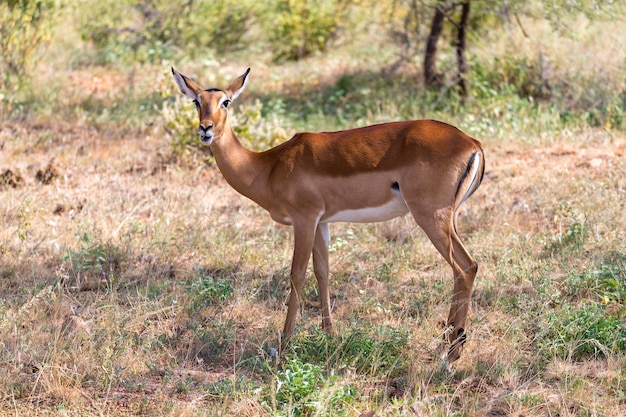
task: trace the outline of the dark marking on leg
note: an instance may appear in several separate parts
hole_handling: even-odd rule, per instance
[[[467,334],[464,329],[465,328],[460,328],[457,333],[457,338],[459,341],[459,342],[461,345],[466,343],[467,335]]]
[[[464,330],[463,328],[459,328],[457,332],[457,338],[452,342],[448,352],[449,352],[450,355],[455,349],[459,348],[459,349],[466,343],[467,339],[467,334]]]
[[[400,189],[398,182],[393,182],[391,185],[392,190],[397,191],[401,190]]]

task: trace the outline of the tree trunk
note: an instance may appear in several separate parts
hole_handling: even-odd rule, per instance
[[[445,3],[439,3],[436,8],[431,25],[430,33],[427,40],[424,61],[424,79],[426,86],[432,87],[437,86],[441,86],[443,79],[442,74],[438,73],[436,67],[437,44],[443,29],[443,25],[445,17],[445,13],[449,7],[449,5]]]
[[[462,3],[462,8],[461,19],[458,28],[456,50],[458,74],[458,85],[461,91],[461,95],[465,97],[468,95],[467,77],[468,65],[465,57],[466,41],[466,36],[469,22],[470,6],[471,0],[467,0]]]

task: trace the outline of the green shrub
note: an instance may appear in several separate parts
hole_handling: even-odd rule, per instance
[[[281,103],[277,101],[264,105],[258,100],[251,104],[239,103],[230,110],[231,124],[237,137],[246,148],[257,151],[266,150],[287,140],[290,134],[289,122],[282,118],[283,112]],[[212,164],[213,160],[209,148],[201,144],[197,136],[198,117],[193,105],[188,100],[178,97],[164,102],[161,111],[161,117],[165,131],[171,139],[171,157],[179,162],[191,159],[195,162],[199,157],[204,163]]]
[[[346,18],[351,0],[276,0],[275,8],[267,24],[270,31],[269,39],[273,52],[275,61],[299,60],[317,52],[324,52],[328,46],[330,41],[335,37],[340,27],[340,22]]]
[[[561,92],[558,100],[564,114],[581,113],[587,125],[594,127],[617,128],[625,128],[624,116],[626,112],[626,91],[620,85],[621,81],[611,79],[607,74],[600,73],[583,76],[576,75],[570,82],[571,87],[566,91]]]
[[[521,56],[511,55],[497,58],[491,63],[476,61],[471,64],[472,96],[480,100],[498,100],[510,110],[517,110],[509,107],[512,100],[517,99],[528,101],[537,107],[537,102],[546,103],[558,112],[561,122],[573,121],[594,127],[619,128],[624,127],[624,115],[626,111],[626,94],[621,86],[621,79],[603,73],[583,74],[560,74],[554,63],[539,52],[534,56]],[[541,110],[546,111],[545,104]]]
[[[197,131],[198,127],[198,116],[193,104],[188,100],[182,98],[177,95],[172,99],[164,101],[161,110],[161,118],[165,132],[170,138],[170,157],[180,163],[191,159],[191,163],[195,164],[198,158],[208,164],[212,163],[212,157],[208,147],[202,145],[199,140]]]
[[[256,1],[214,0],[187,1],[180,3],[161,0],[121,0],[113,9],[107,1],[95,0],[80,15],[80,26],[83,39],[93,43],[98,52],[99,60],[104,63],[111,63],[119,61],[159,62],[164,59],[170,59],[177,50],[183,50],[185,55],[193,57],[200,54],[211,57],[211,52],[218,53],[239,49],[243,46],[242,39],[254,20]]]
[[[549,79],[549,62],[540,52],[537,56],[533,57],[524,56],[520,57],[512,56],[506,56],[502,58],[496,58],[494,64],[495,68],[499,69],[496,73],[493,82],[497,85],[504,85],[512,87],[519,97],[548,100],[552,97],[552,91],[553,87]]]
[[[0,102],[10,101],[10,98],[28,78],[29,73],[36,61],[38,50],[50,40],[54,22],[54,12],[58,8],[54,0],[9,0],[0,2]],[[10,90],[11,94],[5,94],[5,89]]]
[[[285,112],[282,101],[276,100],[272,101],[265,104],[258,100],[253,103],[241,103],[237,106],[237,110],[231,114],[233,129],[238,138],[245,147],[257,151],[265,150],[277,145],[289,139],[290,135],[290,122],[284,118]]]
[[[263,7],[263,1],[241,0],[204,0],[197,4],[189,17],[189,21],[184,23],[188,25],[181,33],[180,39],[177,43],[179,47],[192,56],[205,56],[207,47],[218,54],[242,50],[246,45],[243,39],[257,19],[258,9]]]
[[[93,1],[79,16],[82,39],[91,42],[98,52],[98,60],[102,63],[108,63],[120,61],[157,61],[171,54],[171,48],[180,35],[180,29],[192,10],[179,3],[174,4],[157,0],[120,0],[114,8],[107,1]]]

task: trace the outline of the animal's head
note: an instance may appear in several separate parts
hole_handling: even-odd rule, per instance
[[[225,89],[216,89],[218,88],[204,89],[194,81],[172,68],[172,73],[177,86],[184,95],[193,100],[199,115],[199,135],[201,143],[205,145],[210,145],[219,139],[229,129],[228,108],[232,101],[235,100],[244,89],[250,68],[243,74],[236,79]]]

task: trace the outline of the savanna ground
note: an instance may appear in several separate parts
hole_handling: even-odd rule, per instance
[[[331,51],[293,63],[276,64],[259,50],[205,60],[184,58],[139,64],[85,64],[90,48],[69,24],[60,29],[21,97],[3,106],[0,137],[0,414],[9,415],[357,416],[372,409],[378,416],[626,416],[626,173],[624,109],[626,65],[626,33],[623,22],[577,22],[576,36],[560,36],[538,18],[524,22],[529,38],[514,24],[471,40],[472,96],[464,105],[449,91],[426,92],[419,80],[419,59],[409,59],[393,72],[388,68],[400,52],[379,33],[362,32],[359,41],[339,43]],[[180,98],[169,73],[170,64],[209,87],[222,87],[251,65],[248,87],[232,108],[239,134],[248,147],[260,149],[289,138],[295,131],[347,128],[383,121],[412,118],[436,118],[452,123],[482,141],[488,163],[482,188],[463,206],[458,225],[466,247],[480,263],[468,325],[469,338],[461,359],[448,371],[435,356],[452,292],[451,271],[410,217],[379,224],[331,224],[331,288],[337,337],[321,334],[316,279],[308,277],[297,333],[277,365],[274,355],[285,315],[292,242],[291,229],[274,224],[266,213],[226,185],[207,152],[195,147],[193,106]],[[518,94],[515,76],[551,93],[544,100]],[[617,91],[617,103],[597,105]]]

